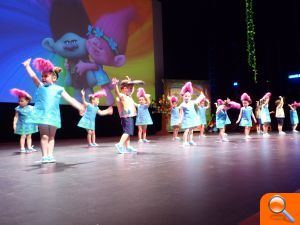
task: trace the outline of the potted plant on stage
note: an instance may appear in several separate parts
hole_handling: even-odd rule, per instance
[[[167,128],[170,117],[170,107],[171,107],[169,99],[163,94],[157,101],[153,101],[152,104],[153,109],[154,107],[154,112],[156,113],[160,113],[161,115],[162,124],[161,125],[161,131],[158,133],[164,135],[168,134],[168,132]]]

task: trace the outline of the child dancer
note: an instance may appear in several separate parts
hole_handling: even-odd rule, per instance
[[[210,104],[209,100],[205,98],[206,99],[201,100],[198,106],[198,115],[200,119],[200,128],[199,126],[200,133],[199,138],[204,137],[206,137],[206,135],[204,135],[205,126],[207,125],[206,114],[206,110],[210,107],[209,104]],[[206,105],[204,104],[207,103]]]
[[[75,108],[79,110],[81,114],[84,110],[82,105],[68,94],[64,89],[64,88],[55,84],[59,76],[59,73],[62,69],[58,67],[54,67],[52,63],[48,60],[40,58],[36,58],[33,63],[34,67],[42,74],[42,80],[40,80],[30,66],[31,58],[30,58],[23,62],[24,67],[36,86],[37,86],[36,99],[33,112],[31,119],[31,122],[38,124],[41,139],[42,157],[41,163],[50,163],[57,162],[53,156],[56,129],[61,127],[61,119],[60,115],[59,102],[62,97]]]
[[[275,101],[276,107],[276,111],[275,116],[277,120],[278,124],[278,129],[279,135],[285,135],[286,133],[282,131],[282,129],[284,122],[285,114],[283,108],[284,103],[283,98],[282,96],[279,96],[279,100],[277,100]]]
[[[131,146],[130,145],[130,138],[134,133],[134,126],[133,117],[136,116],[136,109],[135,104],[132,98],[132,95],[134,91],[133,83],[132,85],[131,80],[127,75],[126,79],[122,80],[120,84],[121,93],[119,90],[118,85],[119,81],[115,78],[112,79],[112,83],[115,87],[115,91],[117,104],[119,115],[121,119],[121,124],[123,129],[123,133],[121,137],[119,142],[115,145],[117,149],[118,153],[122,154],[125,153],[136,152],[136,149]]]
[[[268,93],[266,93],[260,101],[261,101],[261,113],[260,111],[261,122],[263,125],[263,135],[264,137],[268,137],[269,136],[268,132],[269,126],[271,122],[270,113],[268,107],[269,101],[271,94],[269,91]]]
[[[20,140],[20,153],[29,153],[37,150],[33,148],[31,135],[34,133],[38,132],[37,126],[36,125],[32,123],[28,123],[28,119],[31,115],[33,108],[31,105],[28,105],[30,102],[32,98],[27,92],[19,89],[14,88],[10,90],[11,94],[17,97],[18,97],[19,107],[18,105],[15,109],[15,114],[13,122],[13,128],[15,133],[21,135]],[[25,148],[25,143],[27,140],[27,151]]]
[[[254,115],[253,110],[251,106],[249,106],[251,103],[252,102],[250,97],[247,93],[243,93],[241,97],[241,99],[243,107],[241,108],[239,116],[237,121],[235,122],[238,123],[240,122],[239,126],[245,127],[245,131],[244,129],[245,135],[245,139],[253,138],[249,135],[252,125],[252,121],[251,116],[256,124],[256,120]]]
[[[171,105],[171,114],[170,125],[173,129],[173,141],[177,140],[178,141],[181,139],[178,136],[180,120],[180,116],[178,104],[178,98],[176,96],[172,96],[169,98]]]
[[[260,101],[256,101],[255,116],[257,121],[256,126],[257,133],[260,134],[262,133],[261,128],[261,121],[260,114],[261,110],[261,106],[260,102],[261,103]]]
[[[147,138],[146,140],[147,130],[147,125],[151,125],[154,123],[153,122],[148,109],[150,104],[150,95],[145,93],[145,91],[143,88],[139,88],[137,92],[137,96],[139,103],[140,104],[136,104],[137,110],[136,124],[134,125],[138,126],[138,142],[140,143],[144,143],[144,142],[148,143],[150,142]]]
[[[290,110],[290,119],[292,127],[293,132],[298,133],[298,131],[296,129],[299,122],[297,111],[297,107],[300,107],[300,103],[294,102],[293,104],[289,104]]]
[[[87,131],[87,138],[88,146],[91,147],[96,147],[99,145],[96,143],[95,124],[95,119],[97,114],[101,116],[108,115],[112,115],[113,111],[113,110],[112,106],[105,110],[100,110],[98,106],[100,98],[106,96],[106,92],[103,90],[97,92],[89,95],[89,99],[90,103],[86,102],[85,97],[85,91],[81,90],[82,97],[82,101],[84,105],[86,108],[86,110],[83,116],[80,120],[78,124],[78,126],[86,129]]]
[[[225,132],[225,126],[229,124],[231,124],[231,122],[227,114],[227,110],[231,108],[241,109],[240,108],[240,104],[239,104],[235,102],[229,100],[231,99],[228,99],[224,101],[218,98],[217,103],[216,118],[216,125],[219,130],[219,134],[221,141],[226,142],[230,141],[226,138],[227,134]]]
[[[183,146],[186,147],[184,146],[196,145],[196,144],[193,140],[193,129],[198,126],[200,125],[200,120],[195,109],[195,105],[198,105],[201,100],[205,98],[206,97],[202,94],[195,100],[191,100],[191,96],[193,93],[192,83],[191,82],[187,82],[182,88],[180,93],[183,97],[183,101],[179,107],[180,109],[180,114],[181,128],[185,130],[183,136]]]

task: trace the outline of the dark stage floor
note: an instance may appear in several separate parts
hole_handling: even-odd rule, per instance
[[[7,225],[117,225],[164,225],[169,224],[187,225],[191,224],[204,225],[235,225],[258,212],[260,196],[268,192],[293,192],[300,188],[300,134],[289,134],[285,136],[279,136],[275,134],[268,138],[254,135],[252,140],[248,141],[243,140],[241,135],[229,135],[230,142],[226,143],[216,142],[218,136],[211,136],[201,139],[195,138],[199,146],[183,148],[178,142],[170,141],[171,137],[149,137],[153,141],[148,144],[138,144],[135,140],[132,144],[140,150],[137,154],[118,155],[115,151],[114,144],[119,138],[98,138],[100,146],[92,149],[88,149],[84,140],[57,140],[55,156],[58,162],[54,164],[46,164],[42,165],[37,163],[41,156],[40,152],[20,155],[15,153],[18,149],[17,143],[2,144],[0,148],[0,225]]]

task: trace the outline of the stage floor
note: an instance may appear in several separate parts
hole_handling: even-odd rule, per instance
[[[293,192],[300,188],[300,134],[288,134],[284,136],[279,136],[274,133],[271,137],[267,138],[253,134],[253,139],[247,141],[242,139],[243,135],[228,135],[230,142],[219,143],[215,135],[200,139],[195,135],[196,146],[183,148],[180,143],[171,141],[171,136],[150,136],[151,143],[139,144],[134,136],[133,145],[140,151],[136,154],[117,155],[114,145],[120,137],[108,138],[98,138],[99,147],[93,148],[87,148],[85,139],[77,140],[57,140],[56,145],[55,156],[57,160],[56,164],[40,164],[36,162],[41,159],[41,152],[29,154],[17,154],[18,143],[12,143],[2,144],[0,148],[0,225],[134,225],[164,225],[169,224],[188,225],[193,224],[202,225],[235,225],[259,211],[259,202],[262,195],[268,192]]]

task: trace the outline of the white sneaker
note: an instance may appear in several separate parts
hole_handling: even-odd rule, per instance
[[[294,133],[298,133],[300,131],[296,130],[293,130]]]
[[[143,142],[148,143],[151,141],[147,139],[143,139]]]
[[[27,152],[24,147],[24,150],[22,147],[19,152],[22,153],[27,153]]]
[[[191,141],[190,140],[189,145],[194,146],[197,144],[193,141]]]
[[[55,163],[56,161],[54,157],[52,156],[48,156],[48,163]]]
[[[176,137],[172,139],[176,141],[181,141],[181,138],[180,137]]]
[[[199,138],[204,138],[208,136],[205,135],[199,135]]]
[[[243,138],[246,139],[250,139],[253,138],[249,135],[247,135]]]
[[[225,136],[228,136],[228,134],[226,133],[222,134]]]
[[[263,137],[269,137],[270,135],[271,134],[265,133],[263,133]]]
[[[96,147],[100,146],[96,143],[93,143],[91,144],[95,147]]]
[[[225,137],[221,139],[223,143],[224,142],[229,142],[229,140]]]
[[[278,135],[286,135],[286,133],[282,131],[278,133],[280,134]]]
[[[187,147],[191,145],[187,142],[185,142],[181,145],[184,147]]]
[[[144,143],[143,139],[139,139],[138,142],[139,143]]]

